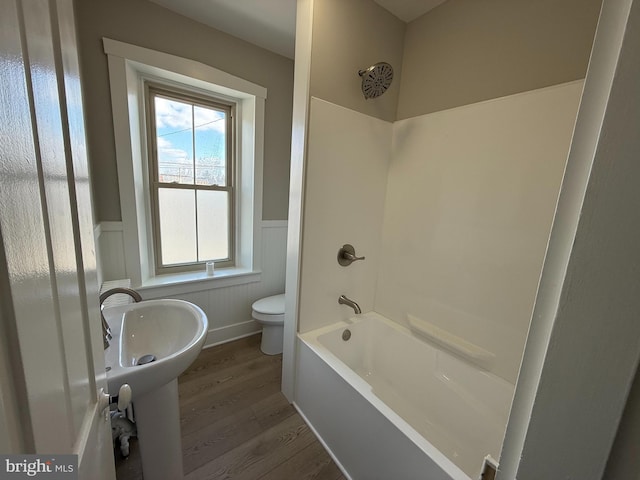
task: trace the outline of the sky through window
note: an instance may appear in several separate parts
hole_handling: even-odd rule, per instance
[[[159,96],[154,97],[156,132],[156,142],[158,153],[159,178],[160,182],[190,184],[226,186],[226,111],[181,100]]]

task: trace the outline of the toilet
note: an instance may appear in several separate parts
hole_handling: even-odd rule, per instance
[[[253,303],[252,308],[252,318],[258,323],[262,325],[262,332],[261,351],[268,355],[274,355],[282,353],[283,349],[283,334],[285,303],[285,294],[280,294],[260,299]]]

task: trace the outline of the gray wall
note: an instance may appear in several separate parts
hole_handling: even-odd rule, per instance
[[[144,0],[76,0],[78,34],[85,99],[88,150],[92,175],[96,222],[121,220],[107,62],[102,46],[101,38],[106,37],[202,62],[267,88],[264,165],[263,220],[279,220],[287,218],[288,204],[293,78],[293,61],[174,13],[162,7]]]
[[[371,0],[322,0],[314,3],[310,95],[388,121],[406,118],[584,78],[602,0],[450,0],[406,25]],[[386,61],[394,65],[395,77],[390,89],[379,99],[364,100],[357,71],[379,61]]]
[[[585,75],[602,0],[450,0],[407,25],[397,118],[402,119],[583,78]]]
[[[577,79],[584,77],[601,0],[484,0],[450,0],[407,25],[370,0],[325,0],[315,2],[310,95],[389,121],[401,119]],[[263,208],[263,220],[287,219],[293,77],[293,61],[272,53],[143,0],[76,1],[80,50],[85,91],[88,146],[92,172],[96,222],[121,220],[106,57],[102,51],[101,37],[107,37],[199,61],[267,87]],[[357,70],[379,61],[388,61],[396,71],[394,82],[384,96],[373,100],[363,99]]]
[[[618,430],[615,441],[613,445],[603,480],[640,480],[640,446],[640,371],[637,371],[635,377]]]
[[[389,121],[395,121],[398,97],[400,89],[400,76],[402,68],[402,54],[405,23],[394,16],[371,0],[323,0],[314,2],[310,90],[311,95],[365,114]],[[357,71],[380,61],[388,62],[393,66],[395,78],[387,92],[377,99],[365,100],[361,92],[361,81]]]

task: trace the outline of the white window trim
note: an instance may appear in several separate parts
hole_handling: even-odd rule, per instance
[[[267,92],[265,88],[202,63],[110,39],[103,38],[104,50],[108,57],[109,74],[123,231],[126,274],[135,288],[154,287],[179,283],[224,280],[236,275],[248,282],[260,280],[255,276],[260,273],[263,157],[265,103]],[[196,91],[226,96],[237,101],[237,164],[238,180],[236,192],[236,267],[217,270],[214,277],[207,277],[204,271],[155,276],[150,223],[151,215],[149,198],[144,117],[144,96],[143,83],[145,79],[160,80],[164,83],[189,87]]]

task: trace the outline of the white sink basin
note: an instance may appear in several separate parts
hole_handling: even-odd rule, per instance
[[[123,383],[131,385],[133,401],[151,391],[160,387],[177,378],[195,359],[201,350],[205,340],[208,328],[208,321],[204,312],[197,306],[185,301],[172,299],[162,299],[145,301],[117,307],[105,308],[103,313],[111,329],[113,337],[105,353],[109,393],[115,394]],[[141,365],[137,363],[146,355],[154,355],[155,361]]]

